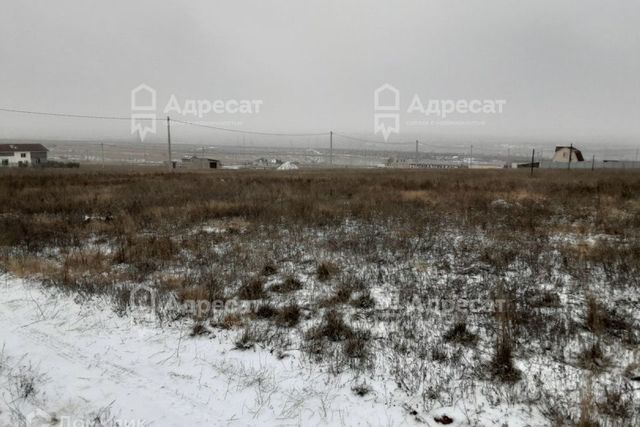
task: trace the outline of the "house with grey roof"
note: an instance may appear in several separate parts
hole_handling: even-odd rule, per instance
[[[19,143],[13,144],[0,144],[0,166],[4,167],[17,166],[35,166],[45,164],[47,161],[47,157],[48,149],[41,144],[29,144]]]

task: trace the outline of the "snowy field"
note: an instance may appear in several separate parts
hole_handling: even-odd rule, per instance
[[[0,296],[0,338],[3,345],[0,360],[0,378],[1,392],[0,421],[2,426],[102,426],[267,425],[437,425],[433,419],[446,415],[456,420],[449,425],[503,425],[506,419],[510,426],[544,425],[544,420],[530,407],[515,405],[483,409],[489,403],[481,396],[454,406],[438,408],[419,417],[408,411],[411,400],[391,382],[378,379],[365,381],[371,391],[365,396],[359,396],[355,389],[362,381],[350,374],[330,375],[318,367],[304,363],[298,351],[287,351],[277,355],[263,348],[241,351],[235,348],[233,333],[221,331],[203,338],[188,337],[188,327],[179,322],[161,327],[143,313],[129,317],[118,317],[109,306],[110,302],[101,298],[79,301],[56,290],[44,290],[39,284],[3,275]]]
[[[640,296],[637,291],[640,268],[640,181],[634,174],[551,174],[533,179],[517,172],[311,172],[295,171],[251,173],[224,171],[206,174],[48,172],[52,178],[19,171],[3,180],[0,297],[0,426],[378,425],[479,426],[628,426],[640,421]]]
[[[297,352],[291,351],[279,357],[264,349],[245,351],[234,350],[233,333],[221,331],[214,336],[194,339],[187,335],[187,328],[179,323],[163,327],[135,322],[131,317],[118,317],[109,306],[109,302],[99,298],[79,302],[57,291],[45,291],[38,284],[3,276],[0,301],[0,338],[3,343],[0,370],[2,402],[0,408],[0,421],[3,426],[34,425],[59,425],[152,426],[219,425],[397,425],[411,423],[411,418],[393,397],[393,385],[380,382],[373,394],[362,399],[352,392],[353,379],[348,375],[332,376],[302,362]]]

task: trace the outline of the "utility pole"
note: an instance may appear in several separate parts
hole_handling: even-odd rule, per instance
[[[530,176],[533,176],[534,168],[535,150],[534,148],[532,151],[532,154],[530,168]]]
[[[333,131],[331,131],[330,134],[330,165],[333,165]]]
[[[595,153],[592,158],[592,166],[591,170],[594,171],[595,165]]]
[[[368,145],[365,141],[364,145],[364,149],[363,147],[364,153],[364,163],[367,164],[368,160]]]
[[[471,169],[473,160],[473,146],[471,143],[470,148],[470,152],[469,165],[469,169]]]
[[[104,159],[104,143],[101,143],[101,156],[102,164],[102,168],[103,170],[105,166]]]
[[[172,172],[173,170],[172,156],[171,145],[171,141],[170,122],[170,118],[171,117],[167,116],[167,135],[168,149],[168,153],[169,167]]]
[[[419,142],[417,139],[415,142],[415,158],[416,166],[418,162],[419,150]]]
[[[568,170],[570,170],[571,162],[572,158],[573,144],[570,144],[570,149],[568,165]]]

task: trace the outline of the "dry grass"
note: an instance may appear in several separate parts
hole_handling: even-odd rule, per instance
[[[9,258],[4,263],[6,270],[18,277],[46,278],[53,277],[58,270],[58,265],[53,261],[40,258],[29,254]]]
[[[265,298],[267,295],[264,288],[264,284],[261,278],[257,278],[251,279],[240,288],[237,295],[239,299],[246,300],[259,300]]]
[[[497,219],[496,215],[508,214],[500,223],[508,228],[538,229],[549,226],[547,219],[562,207],[568,219],[561,224],[571,224],[584,217],[586,210],[598,216],[588,225],[595,231],[609,230],[624,234],[630,225],[638,226],[640,219],[635,215],[640,208],[634,197],[640,190],[640,174],[620,171],[573,171],[541,171],[534,179],[519,171],[300,171],[294,175],[249,171],[219,171],[214,173],[100,172],[37,170],[1,171],[0,193],[2,244],[34,248],[52,243],[57,245],[74,244],[78,238],[96,233],[116,236],[128,231],[149,229],[170,231],[219,218],[239,221],[238,231],[257,223],[270,225],[282,222],[289,224],[334,224],[346,218],[369,220],[374,217],[430,221],[447,214],[448,221],[461,221],[473,225],[488,226]],[[169,257],[173,250],[165,244],[159,253]],[[506,201],[506,206],[491,204],[498,199]],[[430,209],[423,207],[428,200]]]
[[[292,327],[296,326],[299,322],[302,314],[300,307],[296,304],[290,304],[284,307],[283,307],[277,312],[275,320],[277,325],[287,327]]]
[[[279,293],[287,293],[294,292],[300,290],[303,286],[301,282],[296,278],[292,276],[288,276],[282,282],[272,286],[270,289],[271,291]]]
[[[467,327],[466,322],[462,321],[456,323],[444,334],[443,338],[445,342],[454,342],[466,345],[470,345],[475,344],[478,338],[477,335],[468,330]]]
[[[307,339],[314,340],[328,339],[330,341],[341,341],[354,337],[355,332],[344,320],[342,314],[336,310],[333,309],[326,312],[322,320],[321,324],[311,329],[307,334]]]
[[[340,269],[335,264],[329,261],[323,261],[318,265],[316,270],[318,279],[322,281],[327,281],[337,273]]]
[[[535,391],[556,406],[564,424],[594,425],[606,417],[623,421],[639,411],[624,389],[605,389],[596,381],[588,396],[554,394],[517,366],[534,356],[592,376],[602,371],[633,382],[637,372],[612,373],[617,352],[629,352],[640,339],[633,297],[640,286],[640,173],[632,171],[581,171],[539,170],[532,179],[526,170],[302,170],[285,174],[269,171],[217,171],[205,172],[40,170],[0,170],[0,268],[19,276],[40,278],[50,285],[82,294],[109,294],[126,307],[127,284],[153,284],[159,291],[175,293],[179,301],[202,300],[210,301],[249,300],[251,309],[213,314],[210,319],[196,316],[191,335],[205,335],[211,327],[237,331],[237,349],[250,349],[256,342],[280,348],[301,347],[331,364],[329,370],[383,368],[409,395],[423,397],[425,409],[463,383],[490,380],[497,387],[519,387]],[[480,312],[442,312],[441,302],[476,297],[482,303]],[[565,348],[586,336],[591,344],[565,353]],[[382,303],[396,291],[399,301],[386,313]],[[413,315],[406,311],[422,301],[431,309]],[[442,379],[430,376],[431,369],[443,369]],[[498,312],[490,303],[504,301],[504,310]]]

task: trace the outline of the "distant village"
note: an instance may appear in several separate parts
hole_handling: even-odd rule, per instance
[[[503,163],[497,162],[492,163],[477,161],[471,156],[466,157],[454,156],[447,158],[422,160],[410,159],[400,159],[390,158],[386,165],[388,167],[404,168],[433,169],[471,168],[480,169],[541,168],[554,169],[569,168],[584,169],[607,168],[640,168],[640,162],[636,161],[604,159],[598,161],[593,155],[591,159],[586,160],[581,150],[571,144],[570,146],[556,146],[551,159],[535,159],[535,152],[532,153],[532,160],[528,162],[514,162],[508,161]]]
[[[445,169],[468,168],[479,169],[534,168],[560,169],[564,168],[575,169],[630,168],[640,168],[639,160],[597,159],[594,154],[587,158],[580,149],[573,145],[567,146],[556,146],[551,159],[537,158],[534,152],[530,161],[518,162],[494,160],[488,161],[483,157],[474,158],[473,155],[438,154],[416,153],[415,157],[406,154],[396,157],[390,157],[384,162],[366,165],[370,167],[420,169]],[[310,161],[305,154],[304,160],[283,160],[277,157],[259,157],[253,160],[239,161],[224,165],[220,159],[207,156],[203,151],[202,155],[183,155],[180,160],[173,160],[171,167],[177,169],[201,170],[206,169],[259,169],[292,170],[308,167],[323,167],[331,165],[333,159],[322,158],[321,153],[314,150],[315,156]],[[81,158],[77,157],[61,156],[57,158],[49,158],[49,149],[40,143],[0,143],[0,167],[79,167]],[[99,156],[87,157],[83,159],[87,164],[104,163],[104,147],[101,160]],[[163,164],[168,165],[167,161],[158,160],[154,162],[146,162],[143,164]],[[110,160],[112,164],[128,162]],[[342,167],[350,165],[340,164]]]

